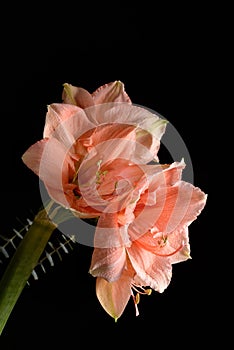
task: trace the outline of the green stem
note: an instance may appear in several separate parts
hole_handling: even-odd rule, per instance
[[[0,282],[0,336],[10,315],[19,297],[39,259],[52,233],[56,228],[58,226],[49,219],[46,209],[42,209],[36,216],[28,231],[21,242],[7,267],[3,276]]]

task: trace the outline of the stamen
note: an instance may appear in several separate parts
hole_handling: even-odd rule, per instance
[[[150,295],[152,290],[150,289],[146,289],[143,287],[139,285],[133,284],[132,282],[131,287],[131,288],[139,294],[146,295],[144,294]]]
[[[72,181],[72,183],[76,183],[78,178],[79,167],[74,174]]]
[[[158,256],[165,257],[167,257],[171,256],[175,254],[182,249],[184,244],[182,243],[179,247],[170,253],[165,254],[161,254],[157,252],[158,253],[154,253]]]
[[[158,243],[160,247],[164,247],[166,245],[168,237],[163,235],[162,236],[159,240],[158,238]]]
[[[138,305],[140,301],[140,295],[150,295],[152,293],[152,289],[150,288],[145,288],[139,285],[137,285],[133,283],[131,283],[131,292],[135,307],[136,311],[136,316],[140,315],[139,314]],[[133,291],[137,292],[135,296]]]
[[[180,246],[171,252],[169,253],[159,253],[159,249],[157,248],[163,248],[168,242],[168,238],[167,236],[163,236],[157,240],[158,247],[153,246],[144,242],[144,243],[139,240],[134,242],[145,249],[150,251],[156,255],[159,256],[164,257],[168,257],[173,255],[180,251],[184,246],[184,241],[181,242]],[[156,238],[155,236],[154,238]]]
[[[146,289],[145,291],[147,295],[151,295],[152,291],[152,289],[150,288]]]
[[[97,163],[97,164],[99,170],[102,162],[101,158]]]
[[[99,160],[96,164],[98,168],[97,172],[96,173],[96,184],[100,184],[103,179],[103,178],[108,172],[108,170],[101,171],[100,168],[101,170],[101,166],[102,160]]]
[[[103,178],[108,172],[107,170],[103,171],[98,170],[96,173],[96,184],[100,184]]]
[[[135,304],[139,304],[140,300],[140,295],[138,292],[135,297]]]
[[[137,304],[139,303],[139,299],[137,303],[136,298],[132,290],[131,289],[132,296],[134,303],[136,312],[136,316],[139,316],[139,310]]]

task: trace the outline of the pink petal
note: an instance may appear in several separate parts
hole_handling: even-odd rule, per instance
[[[134,269],[136,273],[136,277],[133,277],[135,281],[143,286],[148,286],[157,291],[161,293],[165,290],[169,284],[172,276],[172,271],[171,264],[169,258],[165,258],[157,256],[154,254],[144,249],[135,241],[129,249],[128,247],[128,252],[129,258]]]
[[[178,183],[171,187],[157,191],[157,203],[154,209],[155,219],[155,223],[159,231],[164,232],[165,234],[180,230],[189,225],[194,221],[201,212],[205,205],[207,197],[205,193],[201,191],[198,187],[195,187],[191,184],[183,181],[179,181]]]
[[[139,144],[141,147],[139,147],[139,151],[137,152],[143,152],[143,156],[144,154],[144,150],[142,147],[143,146],[147,149],[148,149],[152,156],[151,156],[154,161],[159,161],[158,155],[157,155],[160,148],[161,143],[160,142],[162,137],[165,132],[166,127],[167,123],[165,119],[161,119],[157,116],[153,115],[154,119],[153,121],[152,118],[145,118],[139,126],[140,128],[137,134],[137,140]],[[150,163],[151,159],[149,159]]]
[[[136,166],[129,165],[129,161],[121,158],[117,158],[112,161],[107,162],[100,167],[100,174],[104,173],[106,175],[100,177],[100,180],[98,184],[98,192],[101,197],[115,200],[116,197],[122,198],[123,191],[127,195],[126,191],[128,190],[131,191],[134,185],[135,180],[139,175],[139,168]]]
[[[110,139],[92,148],[85,158],[83,160],[80,166],[78,176],[78,182],[81,193],[88,206],[91,206],[99,211],[103,211],[106,206],[110,204],[107,200],[118,203],[118,211],[123,209],[124,202],[130,192],[134,186],[131,182],[136,175],[136,171],[130,171],[134,168],[128,166],[130,161],[132,158],[132,152],[134,152],[134,148],[128,146],[133,142],[127,138],[123,138],[119,139]],[[104,198],[103,196],[107,195],[109,191],[110,198]],[[129,169],[129,174],[127,173],[126,169]],[[140,168],[139,168],[138,172],[142,172]]]
[[[79,109],[75,106],[70,105],[66,104],[56,103],[52,103],[54,104],[49,105],[47,110],[45,124],[43,137],[52,137],[54,134],[54,132],[60,124],[61,124],[66,120],[70,118],[74,115],[78,113]]]
[[[33,145],[23,154],[22,159],[25,164],[33,171],[37,174],[44,183],[47,190],[51,198],[52,198],[57,202],[69,208],[69,202],[65,193],[64,194],[64,189],[69,180],[69,168],[73,166],[69,156],[67,154],[66,150],[62,144],[56,139],[44,139],[38,142]]]
[[[141,196],[138,201],[134,212],[136,219],[134,223],[135,227],[139,223],[142,234],[146,233],[155,223],[154,218],[155,217],[147,214],[147,206],[151,206],[156,204],[157,200],[157,189],[175,184],[177,182],[181,179],[182,171],[185,165],[183,161],[179,162],[175,162],[170,165],[165,164],[149,165],[141,165],[141,169],[143,174],[145,174],[145,181],[146,183],[145,188],[142,192]],[[143,188],[142,180],[140,183],[142,188]],[[147,225],[145,226],[144,224],[147,220]],[[139,213],[141,215],[138,219]],[[143,215],[144,213],[145,217]]]
[[[89,110],[89,115],[93,117],[92,122],[98,125],[105,123],[124,124],[133,125],[137,128],[136,133],[136,142],[134,146],[136,150],[136,159],[142,163],[147,163],[155,158],[157,161],[157,154],[159,147],[161,138],[165,130],[167,122],[144,108],[136,106],[126,103],[108,103],[106,104],[96,105],[94,112],[93,107],[86,109],[86,114]]]
[[[169,122],[165,119],[160,117],[160,116],[153,112],[149,112],[149,110],[147,115],[147,110],[145,110],[145,112],[148,117],[143,119],[140,125],[142,129],[142,130],[146,130],[150,133],[152,134],[155,139],[160,140],[162,136],[165,132],[166,126],[168,123]]]
[[[27,167],[31,170],[37,175],[39,176],[39,172],[41,161],[42,155],[46,146],[47,142],[48,144],[49,139],[43,139],[30,146],[22,156],[22,160]]]
[[[96,294],[99,301],[102,306],[107,313],[117,321],[117,320],[123,313],[125,309],[131,295],[131,288],[130,286],[131,278],[123,274],[117,281],[113,282],[108,282],[102,278],[97,278],[96,283]]]
[[[65,145],[68,149],[72,147],[77,139],[83,134],[88,131],[94,128],[94,125],[89,121],[85,112],[80,108],[76,106],[67,104],[51,104],[48,108],[43,136],[46,138],[55,137]]]
[[[116,210],[117,206],[112,205],[111,207],[107,206],[104,211],[100,215],[96,228],[94,240],[94,246],[97,248],[120,248],[128,246],[131,244],[128,233],[128,225],[120,226],[118,222],[118,211]]]
[[[84,109],[93,105],[94,105],[94,102],[92,97],[90,93],[86,90],[80,87],[76,87],[66,83],[65,82],[64,87],[62,94],[62,99],[64,103],[76,105]]]
[[[153,229],[157,232],[162,232],[165,236],[174,231],[179,231],[183,229],[196,219],[204,207],[206,202],[206,195],[199,188],[195,187],[189,183],[182,181],[180,181],[169,187],[164,187],[165,181],[163,177],[162,186],[158,184],[158,188],[156,191],[156,204],[151,206],[143,204],[139,201],[134,212],[136,218],[129,228],[131,233],[131,240],[137,239],[148,231]]]
[[[95,277],[101,277],[105,279],[109,282],[112,282],[118,279],[121,275],[126,264],[126,252],[124,246],[119,248],[95,248],[93,252],[90,268],[89,272]]]
[[[189,257],[189,246],[187,228],[177,231],[173,231],[170,235],[166,235],[161,232],[155,233],[150,231],[145,234],[138,239],[136,243],[143,248],[148,251],[158,256],[165,257],[171,257],[170,261],[178,262],[182,260],[187,260]]]
[[[153,192],[155,191],[160,187],[172,186],[173,185],[180,180],[182,176],[182,172],[185,167],[185,164],[182,158],[181,162],[174,162],[170,165],[166,164],[146,165],[142,165],[142,169],[146,174],[148,178],[149,184],[149,192]]]
[[[137,148],[136,153],[137,151],[139,157],[140,153],[143,159],[145,158],[147,159],[143,161],[143,163],[147,163],[151,161],[153,159],[158,162],[157,152],[158,153],[160,146],[160,140],[153,137],[154,136],[147,131],[141,129],[137,131],[136,138],[138,144],[136,148]],[[145,154],[147,151],[148,157],[148,161]]]
[[[96,112],[96,123],[97,125],[105,123],[121,124],[132,125],[139,128],[146,123],[144,119],[146,119],[149,125],[155,121],[155,118],[153,114],[144,108],[133,105],[125,102],[121,103],[116,103],[107,103],[99,105],[92,107]]]
[[[177,252],[170,257],[170,262],[173,264],[185,261],[189,259],[191,259],[190,252],[189,236],[188,227],[185,227],[184,229],[180,231],[180,234],[183,241],[183,245],[182,249]],[[174,235],[174,231],[173,233],[169,235],[170,240],[171,242],[175,239]]]
[[[131,125],[115,124],[103,124],[99,126],[98,126],[94,129],[91,130],[86,133],[84,133],[80,139],[83,143],[85,146],[89,148],[89,150],[93,147],[98,146],[100,149],[99,153],[100,152],[105,150],[106,152],[106,144],[100,145],[105,142],[109,142],[109,140],[113,140],[116,139],[116,144],[119,141],[120,145],[119,148],[117,144],[115,146],[119,149],[122,141],[118,139],[125,139],[123,142],[127,142],[125,140],[130,140],[135,141],[135,127]],[[112,153],[114,150],[111,149]]]
[[[119,81],[115,81],[104,85],[100,87],[95,91],[92,94],[93,99],[96,105],[111,102],[124,102],[131,103],[131,101],[129,97],[125,91],[124,84]]]
[[[51,138],[45,144],[40,163],[39,176],[48,186],[53,187],[58,189],[62,189],[61,184],[64,183],[68,183],[69,179],[69,164],[72,168],[73,164],[68,154],[67,150],[56,138]]]
[[[139,180],[140,176],[142,176],[142,172],[141,168],[136,165],[129,165],[129,159],[118,158],[103,164],[100,169],[101,172],[106,172],[105,176],[100,180],[98,191],[101,196],[106,196],[111,194],[114,199],[114,196],[120,196],[122,199],[122,194],[125,194],[127,197],[127,188],[130,192],[135,187],[135,183]]]

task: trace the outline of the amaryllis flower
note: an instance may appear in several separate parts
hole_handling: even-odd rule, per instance
[[[94,240],[94,249],[90,266],[90,272],[96,279],[96,293],[101,304],[108,314],[117,319],[121,316],[131,296],[136,306],[136,313],[139,313],[137,305],[141,294],[150,294],[152,290],[162,293],[168,286],[172,277],[172,265],[187,260],[190,256],[188,228],[201,212],[206,202],[206,194],[191,184],[182,180],[182,171],[185,166],[183,161],[168,165],[154,164],[150,161],[159,162],[158,155],[161,138],[165,131],[167,121],[146,109],[132,104],[120,81],[103,85],[91,94],[85,89],[65,83],[61,103],[54,103],[49,106],[46,116],[43,138],[30,147],[22,157],[25,164],[38,175],[45,185],[49,195],[54,201],[72,210],[75,215],[81,218],[97,218]]]
[[[187,182],[181,180],[182,171],[185,165],[183,161],[167,165],[148,165],[128,167],[125,171],[125,179],[132,179],[134,173],[134,190],[130,193],[126,206],[122,211],[112,209],[103,214],[99,219],[95,236],[95,245],[90,268],[90,272],[96,279],[96,293],[101,304],[108,314],[117,320],[122,314],[131,296],[136,306],[136,315],[139,313],[137,306],[141,294],[150,294],[152,290],[162,293],[168,286],[172,277],[172,265],[190,259],[190,248],[188,230],[189,225],[195,220],[205,206],[207,195],[198,188]]]
[[[48,106],[42,138],[26,150],[22,157],[23,162],[42,180],[51,199],[35,217],[13,258],[1,281],[0,309],[3,316],[0,321],[0,334],[22,290],[39,259],[52,233],[59,225],[73,217],[70,212],[87,222],[93,217],[96,224],[94,238],[90,244],[94,247],[89,270],[90,274],[96,278],[96,291],[97,297],[105,311],[116,320],[122,315],[129,300],[132,296],[136,309],[136,315],[139,314],[138,305],[141,294],[150,295],[152,290],[162,293],[168,286],[172,279],[172,265],[190,259],[189,226],[198,216],[205,206],[207,195],[199,188],[181,179],[185,165],[183,161],[163,165],[159,163],[158,154],[161,139],[165,131],[167,121],[149,110],[133,104],[120,81],[115,81],[99,87],[93,94],[80,87],[65,83],[61,103],[53,103]]]
[[[56,202],[75,211],[76,215],[82,218],[90,218],[99,216],[101,209],[90,206],[84,203],[78,179],[80,166],[92,150],[93,161],[92,166],[97,168],[93,174],[103,176],[99,169],[103,156],[108,153],[109,160],[124,158],[131,162],[147,163],[152,160],[158,161],[157,155],[160,145],[160,140],[165,131],[167,121],[143,108],[133,105],[125,91],[123,83],[118,81],[101,86],[92,95],[84,89],[65,84],[62,95],[63,103],[54,103],[48,106],[43,134],[43,138],[30,147],[24,154],[22,158],[25,164],[38,175],[44,183],[50,197]],[[102,145],[101,152],[98,148]]]

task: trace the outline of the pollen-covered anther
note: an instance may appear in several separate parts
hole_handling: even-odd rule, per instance
[[[134,297],[134,302],[135,304],[139,304],[140,300],[140,295],[138,292]]]
[[[108,172],[107,170],[105,171],[97,171],[96,174],[96,184],[101,184],[102,181],[104,177]]]
[[[158,242],[157,240],[159,246],[161,247],[161,248],[165,246],[167,242],[167,236],[165,236],[163,235],[159,240],[158,238]]]
[[[147,295],[151,295],[152,291],[152,289],[148,288],[150,289],[145,289],[145,291]]]

